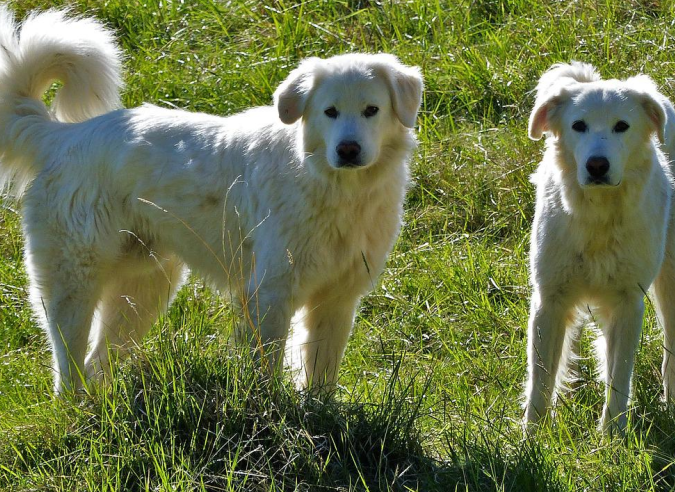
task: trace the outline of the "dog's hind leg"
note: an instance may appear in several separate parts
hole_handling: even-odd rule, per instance
[[[533,297],[529,323],[528,338],[528,381],[526,387],[525,418],[526,424],[535,424],[547,415],[552,404],[564,345],[570,307],[554,298],[543,300],[535,293]]]
[[[564,395],[569,396],[575,387],[580,375],[581,339],[584,323],[580,320],[569,325],[566,330],[565,339],[555,386],[559,395]]]
[[[68,390],[81,388],[84,376],[84,360],[94,311],[97,303],[100,290],[100,276],[95,266],[96,262],[82,250],[75,254],[69,249],[67,254],[63,254],[66,249],[36,234],[31,234],[27,236],[26,249],[26,264],[31,282],[31,300],[35,311],[43,320],[52,348],[54,379],[54,390],[57,395]]]
[[[88,378],[107,377],[110,373],[110,366],[114,360],[123,357],[145,336],[161,313],[165,312],[174,295],[183,282],[183,265],[175,256],[161,259],[146,259],[143,264],[139,264],[137,272],[133,269],[134,263],[122,260],[123,270],[115,272],[113,277],[104,284],[101,299],[96,315],[96,323],[92,336],[92,345],[85,364]],[[148,267],[148,261],[153,263]]]
[[[634,296],[628,296],[620,298],[612,312],[604,314],[601,309],[600,321],[606,344],[606,372],[605,376],[606,398],[601,421],[601,427],[605,432],[624,431],[627,421],[627,406],[630,393],[631,379],[633,370],[635,353],[639,342],[644,311],[643,295],[641,291]]]
[[[663,328],[664,334],[664,355],[662,367],[664,394],[666,402],[675,401],[675,261],[674,252],[667,251],[665,259],[653,286],[654,299],[659,320]],[[669,237],[669,248],[675,248],[671,240],[675,239]]]

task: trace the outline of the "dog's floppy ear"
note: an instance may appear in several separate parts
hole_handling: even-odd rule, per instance
[[[383,75],[388,85],[391,94],[392,104],[395,113],[400,122],[407,128],[413,128],[415,124],[418,112],[422,101],[423,79],[419,68],[403,65],[394,55],[389,55],[381,54],[376,56],[380,59],[375,69]]]
[[[530,116],[528,133],[530,138],[534,140],[539,140],[543,134],[552,131],[551,124],[557,111],[570,96],[566,89],[585,83],[596,82],[602,79],[594,66],[589,64],[574,61],[568,64],[558,63],[553,65],[540,77],[536,89],[536,98],[534,107]]]
[[[660,143],[665,143],[666,112],[661,102],[657,99],[648,94],[643,96],[642,105],[654,127],[654,130],[658,138]]]
[[[533,140],[537,140],[541,139],[543,134],[553,131],[553,123],[558,112],[561,107],[570,97],[570,93],[564,86],[555,91],[549,92],[545,97],[541,98],[538,97],[529,119],[528,131],[529,137]]]
[[[311,57],[302,61],[298,68],[294,69],[275,91],[274,96],[275,105],[278,111],[279,117],[284,124],[292,124],[302,117],[304,112],[307,99],[314,84],[314,73],[316,66],[320,59],[315,57]]]
[[[663,101],[665,98],[658,90],[656,85],[651,78],[645,75],[634,76],[625,81],[632,86],[638,92],[638,96],[645,111],[660,142],[664,144],[667,119],[667,113]]]

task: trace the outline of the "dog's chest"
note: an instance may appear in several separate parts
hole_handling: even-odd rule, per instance
[[[606,285],[615,279],[619,273],[628,277],[635,276],[636,261],[630,251],[637,249],[632,245],[626,242],[624,235],[615,236],[611,234],[591,234],[590,236],[581,238],[575,248],[575,267],[577,275],[586,283],[591,286]]]
[[[665,241],[665,218],[667,214],[667,198],[658,187],[648,193],[640,193],[640,188],[630,194],[633,188],[612,194],[598,194],[588,197],[575,194],[574,207],[566,207],[560,193],[560,187],[552,183],[545,183],[539,193],[533,240],[532,266],[535,285],[544,290],[574,292],[583,296],[604,292],[640,288],[647,289],[657,273],[662,260]]]
[[[346,209],[337,211],[325,220],[318,223],[315,236],[316,246],[313,250],[315,261],[326,264],[351,266],[354,261],[367,261],[370,256],[377,257],[382,254],[387,254],[382,250],[387,248],[397,231],[398,215],[395,210],[388,210],[381,204],[376,204],[359,202],[353,204]]]
[[[348,276],[352,276],[375,279],[380,273],[400,227],[400,204],[391,197],[357,197],[338,206],[324,209],[322,213],[309,218],[304,225],[312,232],[304,244],[297,242],[291,253],[297,258],[296,271],[302,279],[312,278],[322,282],[335,280]]]
[[[581,225],[569,231],[569,237],[573,243],[571,250],[573,257],[571,264],[572,278],[590,287],[607,289],[614,285],[620,287],[641,285],[646,290],[657,273],[660,255],[659,239],[650,228],[638,223],[626,223],[617,220],[603,228],[596,225]]]

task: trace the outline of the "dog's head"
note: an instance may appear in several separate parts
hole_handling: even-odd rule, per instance
[[[387,139],[401,135],[401,128],[413,128],[420,105],[423,83],[419,68],[402,65],[393,55],[346,54],[327,59],[311,58],[303,61],[297,69],[293,70],[275,93],[275,102],[281,121],[289,125],[302,118],[304,151],[311,155],[320,155],[333,168],[348,169],[365,168],[376,162]]]
[[[645,162],[644,152],[649,152],[652,144],[650,136],[655,135],[663,143],[666,123],[666,112],[662,102],[663,98],[652,81],[646,75],[623,80],[576,80],[569,77],[566,82],[549,84],[543,93],[538,94],[529,122],[529,137],[537,141],[545,134],[554,139],[565,156],[570,156],[574,160],[578,184],[583,187],[619,186],[628,172],[638,163]]]

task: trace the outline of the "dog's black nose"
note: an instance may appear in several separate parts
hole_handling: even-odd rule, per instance
[[[610,167],[610,164],[607,158],[603,156],[592,156],[587,160],[586,164],[586,168],[591,177],[596,178],[600,178],[607,174]]]
[[[336,146],[336,151],[341,160],[347,163],[357,163],[359,155],[361,150],[361,146],[355,141],[342,141]]]

